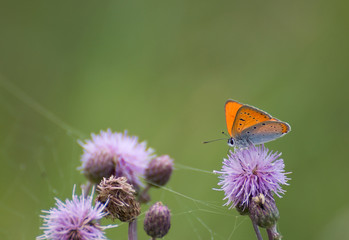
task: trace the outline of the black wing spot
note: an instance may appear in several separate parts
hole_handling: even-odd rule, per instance
[[[265,125],[265,123],[262,123],[262,125]]]
[[[241,118],[239,119],[242,121],[247,121]]]

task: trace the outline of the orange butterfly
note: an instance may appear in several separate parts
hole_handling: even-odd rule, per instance
[[[225,111],[227,128],[228,132],[231,137],[228,141],[228,145],[233,146],[237,146],[241,148],[246,147],[252,144],[256,145],[272,141],[288,133],[291,129],[289,124],[281,121],[273,117],[267,113],[254,107],[243,104],[233,100],[228,100],[225,104]]]

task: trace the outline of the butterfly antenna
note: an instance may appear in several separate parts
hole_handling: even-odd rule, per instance
[[[221,140],[226,140],[226,138],[219,138],[221,139],[217,139],[206,141],[204,141],[203,144],[209,143]]]
[[[222,131],[221,133],[229,138],[231,137],[226,133],[227,132]]]

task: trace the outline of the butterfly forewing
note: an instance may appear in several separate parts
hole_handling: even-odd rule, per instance
[[[243,105],[240,103],[233,100],[228,100],[225,105],[225,109],[226,121],[228,133],[232,136],[232,130],[235,118],[238,111]]]
[[[244,130],[261,122],[270,121],[279,121],[276,119],[271,117],[269,114],[258,109],[250,106],[244,105],[238,111],[235,117],[234,126],[233,124],[232,134],[233,136],[237,136]]]
[[[282,136],[290,131],[290,127],[287,123],[279,121],[275,121],[271,120],[273,121],[267,121],[261,122],[243,130],[240,135],[239,137],[242,139],[247,139],[255,145],[268,142],[276,139]]]

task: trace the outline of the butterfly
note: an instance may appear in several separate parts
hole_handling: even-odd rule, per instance
[[[230,99],[225,102],[225,112],[227,128],[229,134],[231,138],[228,139],[228,145],[232,146],[236,146],[240,148],[248,147],[250,144],[256,145],[272,141],[288,133],[291,129],[289,124],[281,121],[273,117],[267,113],[254,107],[248,105],[242,104],[236,101]]]

